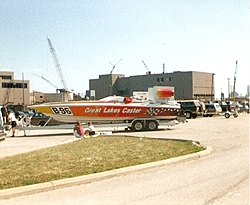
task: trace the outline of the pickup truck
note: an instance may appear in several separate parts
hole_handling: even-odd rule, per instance
[[[195,118],[198,116],[202,115],[201,105],[199,101],[197,100],[180,100],[176,102],[179,103],[181,107],[181,113],[183,113],[185,115],[186,119]]]

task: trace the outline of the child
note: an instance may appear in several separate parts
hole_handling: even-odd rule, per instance
[[[77,122],[76,123],[73,130],[73,134],[74,134],[76,138],[84,138],[84,130],[81,123],[79,121]]]

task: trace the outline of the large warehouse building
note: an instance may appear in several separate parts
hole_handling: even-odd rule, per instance
[[[124,74],[113,74],[99,75],[99,79],[90,79],[89,82],[90,95],[91,98],[98,99],[111,95],[132,96],[134,91],[148,91],[148,87],[159,86],[173,86],[175,90],[175,99],[179,100],[182,99],[197,99],[214,100],[214,73],[198,72],[194,71],[182,72],[178,71],[171,73],[163,73],[155,74],[147,73],[146,75],[142,75],[126,77]]]
[[[145,75],[140,75],[127,77],[123,74],[109,74],[99,75],[99,79],[90,79],[89,82],[90,97],[93,99],[99,99],[111,95],[132,96],[134,92],[148,91],[148,87],[159,86],[173,86],[175,90],[175,100],[184,99],[195,99],[214,100],[214,74],[212,73],[191,71],[187,72],[179,72],[154,74],[148,73]],[[27,105],[35,103],[43,102],[62,101],[57,97],[61,97],[61,93],[50,94],[48,98],[46,94],[30,93],[30,85],[29,80],[18,80],[14,79],[14,72],[0,72],[0,97],[1,105],[5,105],[15,110],[20,110],[25,109]],[[54,98],[52,99],[50,95]]]

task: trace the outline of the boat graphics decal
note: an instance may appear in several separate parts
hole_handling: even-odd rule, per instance
[[[62,106],[64,107],[50,107],[51,110],[53,114],[58,115],[67,115],[93,117],[110,117],[117,116],[115,117],[134,116],[158,116],[175,115],[180,110],[175,108],[147,107],[139,107],[115,106],[72,106],[68,107]]]

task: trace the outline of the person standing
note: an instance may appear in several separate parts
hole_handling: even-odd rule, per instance
[[[14,114],[15,113],[13,113],[9,111],[8,112],[8,121],[11,125],[12,133],[12,137],[15,137],[15,129],[17,125],[18,120],[16,118]]]
[[[84,138],[84,130],[81,123],[80,123],[78,120],[75,124],[73,131],[73,135],[74,134],[76,138]]]

